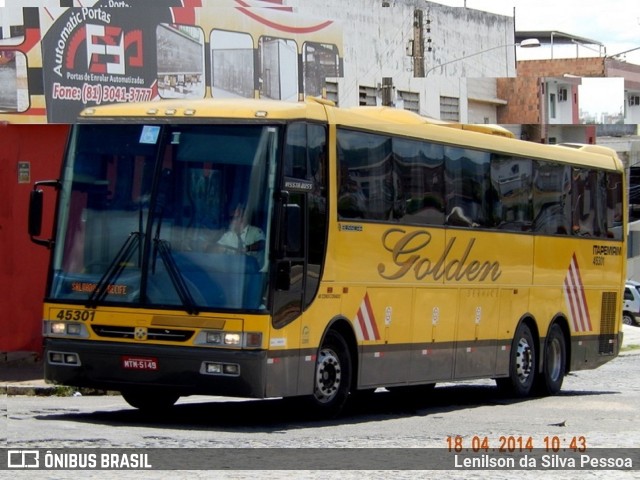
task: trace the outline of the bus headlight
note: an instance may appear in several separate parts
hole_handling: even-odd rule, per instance
[[[206,343],[210,344],[219,345],[222,343],[222,333],[220,332],[205,332],[206,334]]]
[[[236,376],[240,376],[240,365],[236,364],[226,363],[212,362],[206,361],[201,364],[200,372],[201,374],[210,375],[217,375]]]
[[[68,324],[66,330],[67,334],[72,335],[80,335],[82,331],[82,325],[80,324]]]
[[[65,336],[85,338],[89,338],[89,335],[85,325],[81,323],[77,323],[54,321],[44,321],[44,330],[43,332],[45,336]]]
[[[53,365],[76,366],[80,366],[81,364],[80,359],[78,354],[73,352],[66,352],[48,351],[48,363]]]
[[[224,344],[226,345],[239,346],[240,344],[241,338],[241,334],[237,333],[225,333],[224,336]]]
[[[202,330],[197,336],[194,341],[195,345],[226,347],[262,348],[262,332],[235,332],[213,331]]]
[[[62,335],[66,333],[66,323],[64,322],[54,322],[50,324],[50,333],[58,335]]]

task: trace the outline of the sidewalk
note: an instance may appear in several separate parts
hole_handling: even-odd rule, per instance
[[[46,383],[44,379],[44,366],[42,360],[33,355],[29,355],[22,358],[15,359],[11,359],[4,363],[0,364],[0,394],[5,395],[54,395],[56,390],[54,386]]]
[[[43,377],[44,369],[42,360],[35,358],[35,355],[26,355],[21,358],[13,359],[5,363],[0,363],[0,395],[29,395],[34,396],[69,395],[69,389],[46,383]],[[640,355],[640,327],[623,325],[623,349],[619,355]],[[636,348],[628,349],[633,344]],[[96,395],[95,390],[90,393]],[[81,394],[83,389],[79,389]]]

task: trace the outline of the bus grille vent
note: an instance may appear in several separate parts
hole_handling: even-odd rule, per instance
[[[599,353],[605,355],[613,355],[615,351],[615,343],[617,339],[617,336],[615,332],[616,316],[618,304],[617,292],[603,292],[602,297],[602,303],[600,320]]]
[[[149,328],[147,331],[146,340],[152,340],[172,342],[184,342],[188,340],[193,336],[194,332],[189,330],[184,330],[161,328]],[[101,337],[109,338],[132,339],[136,339],[135,327],[112,326],[102,325],[91,325],[95,334]]]

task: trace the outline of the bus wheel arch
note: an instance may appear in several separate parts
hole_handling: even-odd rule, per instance
[[[324,334],[319,347],[314,370],[313,393],[309,399],[314,409],[323,416],[334,416],[340,413],[346,402],[352,390],[357,369],[357,348],[355,342],[355,336],[348,323],[339,319],[331,324]]]
[[[496,382],[499,388],[509,394],[519,398],[528,397],[533,391],[534,385],[538,370],[539,334],[535,321],[529,317],[524,317],[519,323],[515,331],[510,351],[509,376],[496,379]]]
[[[550,325],[541,348],[540,362],[541,364],[540,373],[537,378],[536,385],[537,392],[542,395],[553,395],[558,393],[561,389],[564,378],[568,372],[568,368],[570,356],[570,334],[568,325],[564,317],[557,317]]]

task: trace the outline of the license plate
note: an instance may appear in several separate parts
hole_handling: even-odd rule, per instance
[[[158,370],[158,362],[156,358],[152,357],[144,357],[124,356],[121,358],[122,362],[122,366],[124,369],[137,370]]]

